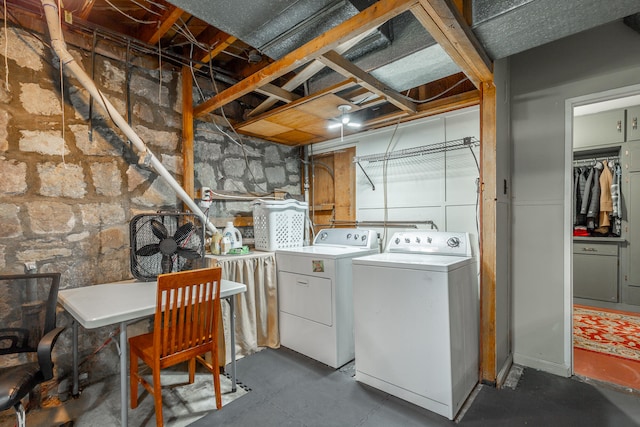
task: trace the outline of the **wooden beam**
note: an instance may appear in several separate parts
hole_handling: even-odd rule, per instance
[[[141,33],[139,38],[149,44],[154,45],[165,35],[183,14],[183,10],[169,4],[168,7],[159,19],[160,23],[159,25],[147,25]]]
[[[495,385],[497,378],[496,317],[496,270],[497,264],[496,247],[497,243],[496,236],[497,227],[496,216],[497,212],[496,151],[496,90],[493,82],[486,82],[482,84],[480,110],[481,135],[480,172],[481,191],[480,214],[481,225],[480,230],[480,334],[481,350],[480,371],[481,381]]]
[[[472,81],[476,88],[480,88],[481,82],[493,81],[492,62],[454,5],[452,5],[450,0],[419,0],[419,4],[411,8],[411,12],[452,59]]]
[[[183,177],[183,188],[188,195],[193,199],[195,194],[194,183],[194,138],[193,115],[193,103],[192,92],[193,90],[191,69],[187,66],[182,66],[182,113],[183,129],[182,133]]]
[[[269,83],[255,90],[258,92],[277,99],[289,103],[301,98],[301,96],[283,89],[273,84]]]
[[[400,109],[414,114],[417,110],[416,104],[407,99],[390,87],[369,74],[334,51],[329,51],[322,55],[318,60],[335,71],[346,77],[354,77],[359,84],[374,93],[386,99]]]
[[[418,105],[418,112],[409,116],[407,112],[401,111],[388,114],[366,121],[362,124],[362,128],[369,129],[387,126],[394,122],[399,120],[401,123],[422,118],[476,105],[480,103],[480,92],[477,90],[473,90],[464,93]]]
[[[194,110],[194,115],[199,116],[221,107],[245,95],[283,75],[294,70],[318,56],[336,48],[340,44],[364,32],[377,27],[383,23],[407,10],[415,4],[416,0],[388,0],[377,2],[368,8],[279,59],[233,86],[221,92],[198,106]]]
[[[297,100],[269,111],[259,116],[238,124],[235,128],[241,128],[250,124],[264,119],[287,110],[294,108],[300,105],[311,101],[330,93],[335,93],[353,86],[356,84],[355,79],[351,78],[326,88],[309,96]]]
[[[84,20],[88,20],[88,18],[91,12],[95,2],[95,0],[86,0],[83,4],[78,15],[79,18]]]
[[[323,64],[315,59],[282,86],[283,89],[291,91],[295,89],[320,71],[326,67]],[[375,28],[364,32],[349,40],[339,45],[339,46],[334,50],[340,54],[347,51],[374,31],[375,31]],[[277,98],[271,97],[264,101],[248,114],[250,117],[258,115],[266,111],[277,102]]]
[[[211,50],[198,59],[199,63],[195,64],[194,67],[196,68],[200,68],[202,67],[201,63],[207,63],[221,53],[228,47],[235,42],[237,38],[219,30],[213,37],[207,40],[201,40],[206,44],[213,46]]]

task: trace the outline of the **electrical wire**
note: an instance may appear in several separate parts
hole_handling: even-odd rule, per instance
[[[138,19],[128,14],[120,9],[108,0],[104,0],[109,6],[124,16],[134,21],[135,22],[142,24],[153,24],[157,25],[161,22],[156,20],[151,21],[143,20]]]
[[[434,100],[447,93],[455,88],[464,82],[470,80],[466,77],[465,77],[459,81],[452,86],[441,92],[440,93],[429,98],[424,100],[417,100],[406,95],[398,94],[401,97],[408,100],[418,104],[426,103]]]
[[[6,0],[4,0],[4,13],[3,11],[4,19],[4,27],[5,41],[4,52],[5,74],[5,89],[9,92],[9,78],[8,55],[8,47],[9,41],[7,23],[7,11]]]

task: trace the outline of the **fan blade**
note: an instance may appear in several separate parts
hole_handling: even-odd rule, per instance
[[[200,253],[193,249],[187,248],[182,248],[178,247],[176,252],[178,256],[180,256],[186,259],[197,259],[201,257]]]
[[[153,234],[159,239],[162,240],[167,238],[168,236],[168,232],[165,226],[160,222],[154,219],[152,220],[151,221],[151,226]]]
[[[162,273],[164,274],[169,273],[172,271],[173,267],[173,261],[170,255],[164,255],[163,254],[161,263]]]
[[[328,129],[337,129],[337,128],[342,126],[342,123],[338,122],[339,123],[332,123],[327,126]]]
[[[361,124],[359,123],[350,122],[346,124],[348,125],[346,126],[353,128],[360,128],[361,126]]]
[[[160,252],[160,248],[158,244],[148,244],[135,251],[136,255],[143,256],[151,256],[156,254]]]
[[[193,224],[189,222],[187,222],[178,228],[174,234],[174,238],[176,242],[177,242],[179,246],[184,240],[191,236],[195,228]]]

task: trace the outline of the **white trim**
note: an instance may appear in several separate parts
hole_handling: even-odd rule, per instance
[[[560,376],[567,377],[571,377],[571,369],[567,366],[560,365],[556,363],[550,362],[537,358],[517,353],[514,353],[513,358],[513,363],[519,365],[529,367],[547,372]]]

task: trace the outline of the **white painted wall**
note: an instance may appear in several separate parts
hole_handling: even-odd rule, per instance
[[[432,220],[439,230],[470,232],[477,241],[476,214],[476,180],[479,174],[474,158],[469,148],[388,161],[385,180],[384,162],[360,162],[375,187],[375,191],[360,168],[356,167],[356,213],[358,221],[397,221],[416,222]],[[314,145],[313,154],[331,151],[348,146],[356,146],[356,156],[385,153],[458,139],[470,136],[479,140],[479,112],[477,106],[462,110],[416,121],[401,125],[350,136],[342,142],[336,140]],[[388,228],[387,236],[402,229]],[[472,148],[479,162],[479,147]],[[477,255],[477,243],[473,246]],[[430,228],[427,224],[419,228]]]

